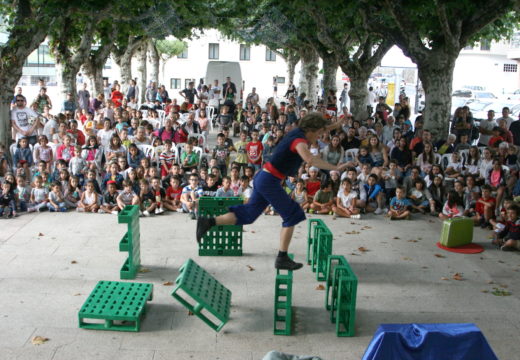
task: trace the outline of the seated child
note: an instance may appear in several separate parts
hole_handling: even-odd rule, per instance
[[[316,193],[310,206],[311,210],[315,213],[322,214],[331,214],[333,205],[334,198],[334,194],[332,192],[332,187],[330,182],[326,181],[321,184],[320,189]]]
[[[391,220],[404,219],[410,219],[410,213],[409,208],[411,205],[409,200],[405,196],[405,188],[399,185],[396,189],[396,196],[390,200],[390,208],[387,214]]]
[[[141,215],[148,217],[151,213],[155,211],[157,204],[155,201],[155,197],[154,193],[150,189],[149,182],[145,179],[141,179],[139,182],[140,188],[139,199],[140,203]]]
[[[47,206],[50,212],[67,212],[67,205],[65,201],[65,197],[62,191],[61,184],[58,182],[54,182],[51,186],[51,192],[49,193]]]
[[[193,145],[186,143],[185,148],[181,155],[180,162],[181,160],[182,169],[187,173],[193,171],[191,170],[196,170],[197,167],[199,162],[199,155],[195,152],[193,150]]]
[[[499,246],[501,250],[506,251],[520,250],[520,221],[519,217],[520,213],[520,207],[515,204],[510,206],[507,210],[507,215],[508,219],[503,230],[497,234],[496,239],[492,242],[496,245]]]
[[[208,174],[206,180],[206,184],[203,188],[203,196],[214,197],[216,196],[216,193],[219,187],[218,186],[216,182],[217,177],[213,174]]]
[[[337,194],[336,205],[333,206],[333,209],[335,216],[345,217],[355,219],[360,219],[360,210],[356,207],[357,197],[357,193],[352,190],[352,185],[350,179],[346,178],[341,181],[341,188]]]
[[[253,190],[251,186],[249,186],[249,182],[250,182],[249,178],[245,175],[243,175],[240,179],[240,188],[238,194],[238,196],[242,197],[244,203],[247,203],[252,194]]]
[[[456,217],[462,217],[464,214],[463,200],[462,200],[457,192],[452,190],[447,194],[447,199],[442,209],[442,211],[439,215],[439,218],[444,219],[450,219]]]
[[[384,204],[384,193],[382,187],[378,183],[378,176],[374,174],[370,174],[367,179],[367,183],[363,185],[367,197],[367,201],[366,212],[373,212],[377,215],[384,213],[387,210],[383,210]]]
[[[482,195],[477,202],[475,209],[476,214],[473,218],[476,225],[480,225],[482,228],[491,227],[490,220],[494,217],[496,200],[491,195],[491,187],[486,184],[481,187]]]
[[[179,176],[172,176],[170,179],[170,186],[167,188],[164,200],[164,207],[169,210],[172,211],[182,212],[180,201],[182,190],[181,185],[181,181]]]
[[[316,167],[310,167],[309,170],[309,177],[306,182],[307,201],[311,204],[312,204],[315,195],[321,187],[321,183],[318,177],[319,171],[320,170]]]
[[[29,145],[28,139],[24,137],[19,140],[18,146],[15,151],[13,157],[13,162],[15,167],[24,169],[24,175],[26,178],[30,178],[30,169],[33,164],[33,155]]]
[[[429,193],[428,189],[425,189],[425,184],[422,178],[417,178],[414,182],[414,187],[410,189],[408,198],[409,197],[411,201],[412,211],[416,211],[425,214],[427,208],[430,206],[430,210],[432,213],[435,212],[435,203],[432,198],[430,193]]]
[[[226,176],[224,176],[222,180],[222,185],[216,192],[215,198],[216,197],[232,197],[235,195],[233,189],[231,189],[231,181],[230,177]]]
[[[86,190],[82,194],[76,210],[79,212],[91,212],[95,213],[99,210],[98,199],[98,194],[95,189],[94,182],[91,180],[87,180],[86,186]]]
[[[14,193],[11,188],[12,184],[10,182],[4,181],[0,194],[0,216],[4,216],[5,218],[12,217],[16,217],[16,198]]]
[[[184,212],[190,213],[191,219],[196,220],[197,217],[196,214],[198,206],[198,198],[203,195],[203,190],[198,184],[199,178],[197,174],[191,174],[189,178],[189,185],[185,186],[183,189],[181,197],[181,201]]]
[[[30,201],[30,194],[31,190],[29,186],[26,185],[26,181],[24,176],[18,176],[16,179],[16,188],[14,191],[16,197],[18,201],[18,208],[17,208],[19,212],[23,212],[27,211],[28,205]]]
[[[109,180],[106,185],[106,189],[107,189],[103,195],[102,203],[98,212],[99,213],[104,213],[117,215],[120,209],[117,204],[117,198],[119,194],[118,189],[117,191],[116,181],[112,180]]]
[[[308,209],[310,205],[307,198],[307,193],[305,188],[305,184],[304,180],[300,179],[296,181],[296,186],[294,190],[291,194],[291,198],[301,206],[301,207],[304,211]]]
[[[134,192],[133,188],[133,184],[128,180],[124,180],[126,181],[123,181],[123,189],[119,194],[117,197],[117,202],[118,206],[121,210],[127,205],[140,205],[139,196]]]
[[[39,212],[40,210],[45,209],[48,201],[48,193],[47,189],[43,187],[43,180],[42,176],[37,175],[34,179],[34,186],[31,190],[30,200],[30,204],[28,208],[28,212],[32,212],[36,211]]]
[[[161,186],[161,181],[157,174],[151,178],[151,190],[155,197],[155,201],[156,205],[155,213],[156,215],[164,213],[164,201],[166,197],[166,193],[165,191]]]

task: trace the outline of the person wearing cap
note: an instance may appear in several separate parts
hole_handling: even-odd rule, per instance
[[[118,214],[120,209],[117,203],[117,199],[119,192],[117,189],[117,184],[115,180],[109,180],[107,183],[107,189],[103,195],[102,202],[100,209],[98,213]]]
[[[275,262],[275,268],[280,269],[295,270],[300,269],[303,265],[290,259],[287,253],[294,230],[295,225],[306,219],[305,214],[301,208],[283,189],[282,182],[286,177],[296,175],[303,161],[310,165],[326,170],[342,170],[348,165],[344,164],[338,166],[329,164],[318,156],[313,156],[309,150],[309,143],[315,142],[324,131],[329,131],[342,125],[341,121],[331,125],[320,113],[310,113],[301,119],[299,126],[285,135],[275,149],[270,162],[265,163],[263,169],[257,173],[254,179],[253,193],[247,204],[231,206],[228,213],[220,216],[207,218],[199,217],[197,223],[196,237],[199,242],[204,234],[212,227],[216,225],[244,225],[253,223],[262,213],[267,206],[271,205],[283,219],[280,240],[279,252]]]

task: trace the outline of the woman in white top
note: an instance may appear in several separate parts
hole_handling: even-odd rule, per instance
[[[485,148],[482,153],[482,157],[480,161],[479,168],[479,181],[484,181],[487,179],[489,171],[492,168],[493,164],[492,154],[490,149],[489,148]]]
[[[418,156],[416,161],[416,165],[419,166],[423,174],[426,174],[430,172],[432,167],[436,162],[435,154],[433,150],[433,145],[429,142],[425,142],[423,152]]]
[[[341,181],[341,187],[337,194],[336,204],[331,208],[334,212],[335,216],[359,219],[360,217],[359,212],[360,210],[356,207],[357,197],[357,193],[352,190],[352,185],[350,179],[346,178]]]

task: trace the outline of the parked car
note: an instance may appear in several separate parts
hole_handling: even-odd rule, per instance
[[[501,112],[504,107],[508,107],[511,109],[515,108],[515,104],[508,102],[496,101],[492,102],[486,101],[474,101],[468,105],[472,113],[474,119],[479,119],[479,120],[487,118],[487,114],[489,110],[495,110],[495,118],[501,117]]]
[[[452,94],[452,97],[459,97],[476,100],[491,100],[498,99],[496,95],[491,92],[487,91],[480,91],[468,89],[457,89],[459,90],[455,90]]]

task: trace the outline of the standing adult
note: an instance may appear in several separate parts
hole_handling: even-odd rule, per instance
[[[16,95],[16,107],[11,110],[11,121],[12,127],[15,132],[15,137],[16,141],[20,140],[21,138],[26,137],[29,139],[29,143],[34,144],[37,142],[37,131],[39,124],[38,118],[38,114],[31,109],[26,107],[26,98],[22,95]]]
[[[494,119],[495,113],[493,110],[489,110],[487,114],[487,119],[483,120],[480,121],[480,130],[479,128],[480,136],[478,146],[488,146],[490,140],[493,135],[493,129],[494,127],[498,127],[498,125]]]
[[[348,83],[344,83],[344,88],[343,88],[339,98],[340,102],[340,108],[343,109],[347,106],[348,100]]]
[[[66,99],[63,104],[62,111],[62,112],[66,113],[65,112],[75,113],[77,107],[76,106],[76,102],[74,101],[72,93],[68,92],[70,93],[67,93]]]
[[[270,203],[283,220],[278,255],[275,262],[275,268],[280,269],[295,270],[300,269],[303,265],[292,260],[288,255],[288,251],[295,225],[306,219],[305,214],[299,204],[292,200],[282,186],[282,181],[289,176],[295,176],[303,161],[311,165],[326,170],[343,170],[347,165],[335,166],[325,161],[318,156],[313,156],[309,150],[309,143],[316,142],[323,132],[341,126],[340,122],[327,126],[327,121],[321,114],[312,113],[301,119],[299,126],[288,133],[275,148],[271,161],[266,163],[263,168],[254,178],[253,193],[246,204],[230,207],[227,214],[213,218],[198,217],[196,237],[199,242],[204,234],[212,227],[216,225],[243,225],[253,223]]]
[[[107,78],[104,78],[103,81],[103,94],[105,99],[109,99],[111,95],[112,91],[111,85],[109,83]]]
[[[495,121],[499,124],[501,120],[505,120],[506,122],[506,128],[508,131],[510,127],[514,120],[514,119],[509,116],[510,115],[510,111],[509,107],[503,107],[502,112],[502,116]]]
[[[223,89],[219,86],[219,82],[216,78],[210,88],[208,93],[209,95],[209,105],[218,108],[220,101],[222,90]]]
[[[39,113],[43,113],[43,109],[46,105],[47,106],[52,109],[52,103],[50,98],[47,94],[46,91],[47,91],[46,87],[41,87],[38,95],[33,102],[33,106],[35,103],[36,107],[36,108]]]
[[[154,82],[152,82],[150,86],[147,89],[145,94],[145,98],[146,102],[150,104],[154,103],[157,98],[157,92],[158,92],[157,88],[157,84]]]
[[[89,108],[90,98],[90,94],[88,90],[87,89],[87,83],[83,83],[83,85],[82,89],[78,91],[77,95],[78,99],[78,105],[80,110],[84,110],[82,109],[88,110]]]
[[[235,103],[235,99],[237,92],[236,85],[232,82],[230,76],[226,77],[226,81],[223,86],[223,91],[224,101],[227,102],[231,101],[231,102]]]
[[[374,107],[376,104],[376,99],[377,97],[372,86],[368,88],[367,107],[367,112],[370,117],[372,115],[374,111]]]
[[[513,141],[514,145],[519,146],[520,146],[520,114],[519,117],[516,121],[512,122],[509,129],[513,135]]]
[[[126,97],[127,101],[130,101],[132,98],[139,99],[139,89],[134,79],[132,79],[131,81],[130,79],[130,84],[127,90]]]
[[[193,105],[195,100],[195,96],[197,96],[197,92],[195,88],[194,87],[194,82],[189,82],[188,85],[188,87],[178,93],[189,103],[187,104]]]

